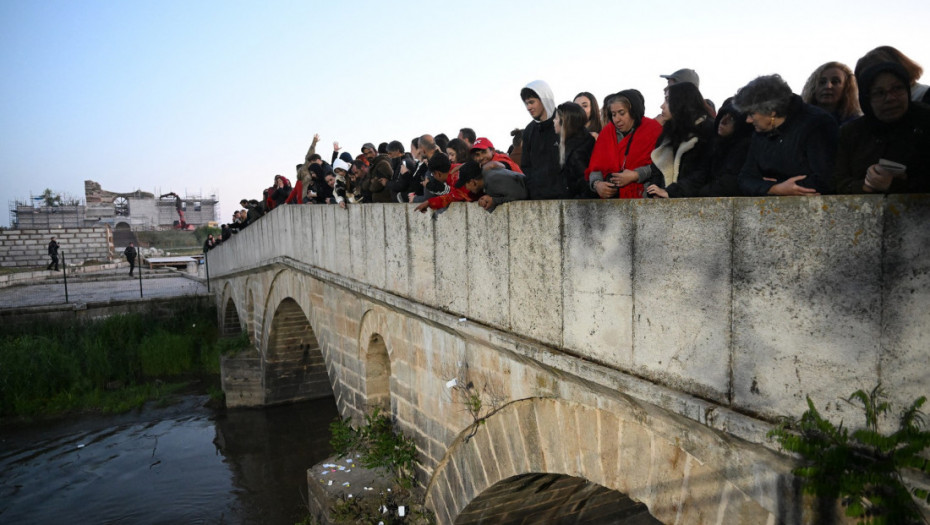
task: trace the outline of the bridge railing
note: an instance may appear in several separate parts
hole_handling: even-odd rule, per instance
[[[386,291],[558,348],[563,351],[767,419],[803,411],[808,394],[819,406],[835,404],[855,390],[883,383],[895,403],[903,404],[930,392],[926,368],[930,355],[930,195],[909,196],[851,196],[613,201],[529,201],[506,204],[490,214],[475,205],[455,204],[436,217],[414,213],[412,205],[298,206],[281,206],[208,255],[212,278],[263,266],[276,257],[288,257]]]

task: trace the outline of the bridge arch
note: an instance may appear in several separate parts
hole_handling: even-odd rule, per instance
[[[466,439],[472,429],[465,429],[452,444],[427,485],[427,505],[437,513],[440,523],[471,523],[488,500],[541,475],[551,475],[554,482],[544,489],[566,482],[565,478],[577,478],[595,485],[626,496],[645,505],[650,515],[664,523],[767,523],[774,518],[773,513],[738,488],[739,482],[730,479],[732,468],[719,451],[696,455],[683,448],[683,435],[672,421],[654,421],[635,406],[616,405],[611,410],[553,398],[530,398],[509,403],[486,419],[471,439]],[[566,509],[549,509],[554,512],[566,512]]]
[[[264,329],[262,334],[264,390],[266,404],[271,404],[333,396],[333,388],[326,367],[323,351],[310,320],[310,294],[304,278],[292,270],[282,270],[273,277],[266,300]]]
[[[222,335],[236,335],[242,332],[243,327],[236,303],[233,296],[234,290],[231,284],[227,282],[224,287],[222,295],[223,299],[223,310],[221,314],[222,324],[220,331]]]

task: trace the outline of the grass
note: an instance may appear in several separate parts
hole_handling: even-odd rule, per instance
[[[248,345],[247,336],[229,339],[219,339],[214,308],[195,304],[175,311],[170,317],[158,318],[137,314],[119,315],[89,322],[68,322],[0,327],[0,423],[92,410],[113,413],[129,410],[150,401],[163,402],[194,379],[206,384],[211,397],[222,398],[222,392],[218,389],[220,355]]]

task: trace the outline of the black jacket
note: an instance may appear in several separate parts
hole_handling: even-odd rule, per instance
[[[567,197],[579,199],[598,197],[590,189],[588,182],[585,178],[585,170],[587,169],[596,139],[583,129],[582,132],[566,139],[564,147],[565,155],[565,161],[561,168],[560,175],[562,184]]]
[[[678,172],[677,181],[666,185],[666,176],[655,164],[651,164],[652,176],[650,181],[666,189],[670,198],[693,197],[698,197],[701,189],[706,183],[709,177],[709,168],[715,127],[712,121],[706,119],[699,126],[696,134],[697,142],[688,150],[681,155]]]
[[[560,174],[561,168],[559,161],[558,136],[554,130],[553,118],[541,122],[533,121],[528,124],[523,133],[521,168],[526,177],[526,183],[530,200],[570,198],[570,196],[562,181]]]
[[[833,169],[837,147],[838,126],[832,116],[824,110],[804,103],[798,95],[792,95],[785,122],[777,128],[769,132],[753,134],[746,162],[739,175],[740,191],[746,195],[766,195],[772,186],[795,176],[806,175],[805,179],[798,181],[798,185],[815,189],[822,194],[834,193]],[[762,180],[769,177],[776,182]]]
[[[866,170],[881,159],[897,162],[906,166],[906,178],[893,178],[887,193],[930,193],[930,106],[911,101],[910,91],[907,93],[908,108],[905,114],[895,122],[888,123],[880,121],[874,114],[869,94],[874,83],[882,73],[896,75],[907,88],[909,80],[907,72],[897,64],[883,63],[867,69],[860,74],[860,105],[865,115],[843,126],[840,131],[838,154],[834,173],[838,193],[862,193]]]

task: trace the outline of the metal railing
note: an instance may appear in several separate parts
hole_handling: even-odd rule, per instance
[[[55,305],[105,303],[187,295],[203,295],[208,293],[206,264],[198,265],[196,275],[170,268],[147,268],[145,259],[140,256],[131,276],[129,266],[122,262],[91,266],[68,266],[68,253],[60,251],[60,271],[38,269],[6,275],[0,281],[0,309],[21,308]]]

